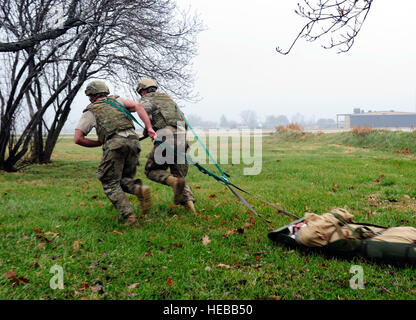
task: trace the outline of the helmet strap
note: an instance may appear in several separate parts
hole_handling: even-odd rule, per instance
[[[90,95],[89,97],[91,102],[93,103],[97,101],[102,98],[106,97],[108,95],[104,93],[100,93],[96,95]]]

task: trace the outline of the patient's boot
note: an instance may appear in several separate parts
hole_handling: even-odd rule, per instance
[[[172,187],[174,192],[174,203],[176,204],[180,204],[183,200],[183,194],[185,186],[185,179],[181,177],[175,177],[171,175],[172,176],[169,176],[166,182],[166,184]]]
[[[150,187],[140,185],[136,187],[134,194],[136,195],[140,202],[141,210],[142,208],[142,213],[145,214],[149,213],[150,210],[152,206],[151,192]]]

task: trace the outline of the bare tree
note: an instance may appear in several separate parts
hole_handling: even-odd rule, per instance
[[[321,39],[325,42],[329,43],[322,46],[326,49],[337,48],[339,53],[349,51],[353,45],[355,40],[361,29],[363,24],[366,19],[371,7],[373,0],[304,0],[302,4],[298,2],[298,9],[294,12],[308,21],[301,30],[290,46],[288,50],[284,50],[278,47],[276,48],[277,52],[285,55],[289,53],[299,39],[304,38],[308,41],[312,42]]]
[[[15,52],[17,51],[31,48],[43,41],[56,39],[65,34],[68,30],[88,23],[84,20],[81,20],[79,16],[77,16],[77,5],[81,0],[72,0],[69,4],[65,15],[66,19],[59,27],[46,30],[41,30],[37,33],[32,35],[25,35],[16,41],[10,40],[7,42],[0,42],[0,52]],[[15,27],[9,15],[16,10],[22,12],[26,9],[27,11],[31,6],[36,4],[36,1],[22,1],[2,0],[0,15],[0,29],[3,28],[9,30],[13,30]],[[57,1],[46,1],[44,6],[49,6],[54,5]]]
[[[200,21],[187,13],[178,11],[174,0],[96,0],[93,5],[88,0],[78,0],[78,8],[88,22],[71,29],[54,40],[46,40],[24,49],[14,52],[7,52],[0,56],[5,63],[5,68],[0,70],[0,169],[12,171],[20,166],[22,157],[26,157],[32,143],[31,163],[48,162],[59,135],[68,116],[75,96],[87,80],[91,78],[111,79],[118,86],[128,85],[132,87],[140,77],[145,76],[155,78],[165,90],[172,92],[176,97],[187,98],[191,96],[193,77],[190,67],[190,60],[196,53],[196,35],[201,29]],[[52,5],[65,7],[75,2],[72,0],[6,0],[15,4],[14,9],[9,15],[8,27],[0,30],[0,34],[18,39],[33,35],[40,34],[45,27],[45,17],[50,16]],[[20,4],[25,1],[37,10],[24,9]]]

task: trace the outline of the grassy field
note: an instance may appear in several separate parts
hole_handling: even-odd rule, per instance
[[[152,187],[154,207],[150,214],[140,217],[141,229],[123,227],[95,175],[101,152],[100,148],[90,149],[75,146],[71,139],[63,139],[58,144],[51,164],[27,167],[20,173],[0,173],[0,299],[416,299],[415,269],[373,264],[359,259],[352,261],[328,259],[320,255],[298,252],[273,244],[267,237],[268,229],[283,226],[291,221],[250,198],[256,209],[272,221],[271,227],[251,215],[225,187],[191,167],[188,180],[196,196],[197,217],[171,205],[173,194],[170,188],[144,180]],[[357,147],[361,142],[347,134],[331,135],[283,135],[265,138],[263,142],[263,170],[259,176],[242,176],[242,165],[225,165],[224,170],[231,174],[233,182],[300,216],[307,212],[324,213],[335,207],[347,207],[355,216],[356,221],[395,226],[403,225],[416,226],[416,173],[414,152],[396,152],[400,148],[382,146],[365,142],[363,148]],[[349,285],[351,265],[363,266],[365,286],[364,290],[352,290]],[[52,290],[49,285],[52,275],[49,270],[56,263],[64,268],[64,290]],[[145,140],[138,175],[143,177],[144,157],[150,149],[150,142]],[[413,145],[416,138],[409,134],[399,143]],[[140,212],[137,199],[130,197],[131,203]]]

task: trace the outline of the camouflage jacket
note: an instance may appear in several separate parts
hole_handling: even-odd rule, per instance
[[[90,111],[93,113],[96,119],[96,130],[100,141],[104,143],[112,136],[118,132],[123,131],[129,129],[134,129],[134,125],[131,119],[130,119],[122,112],[113,106],[103,101],[104,99],[93,103],[87,106],[87,108],[82,112]],[[108,97],[115,99],[118,97],[110,96]]]
[[[175,102],[167,95],[163,93],[156,92],[152,92],[145,95],[140,101],[149,116],[152,126],[155,131],[170,126],[176,128],[179,122],[183,123],[184,120],[181,114],[180,110]]]

